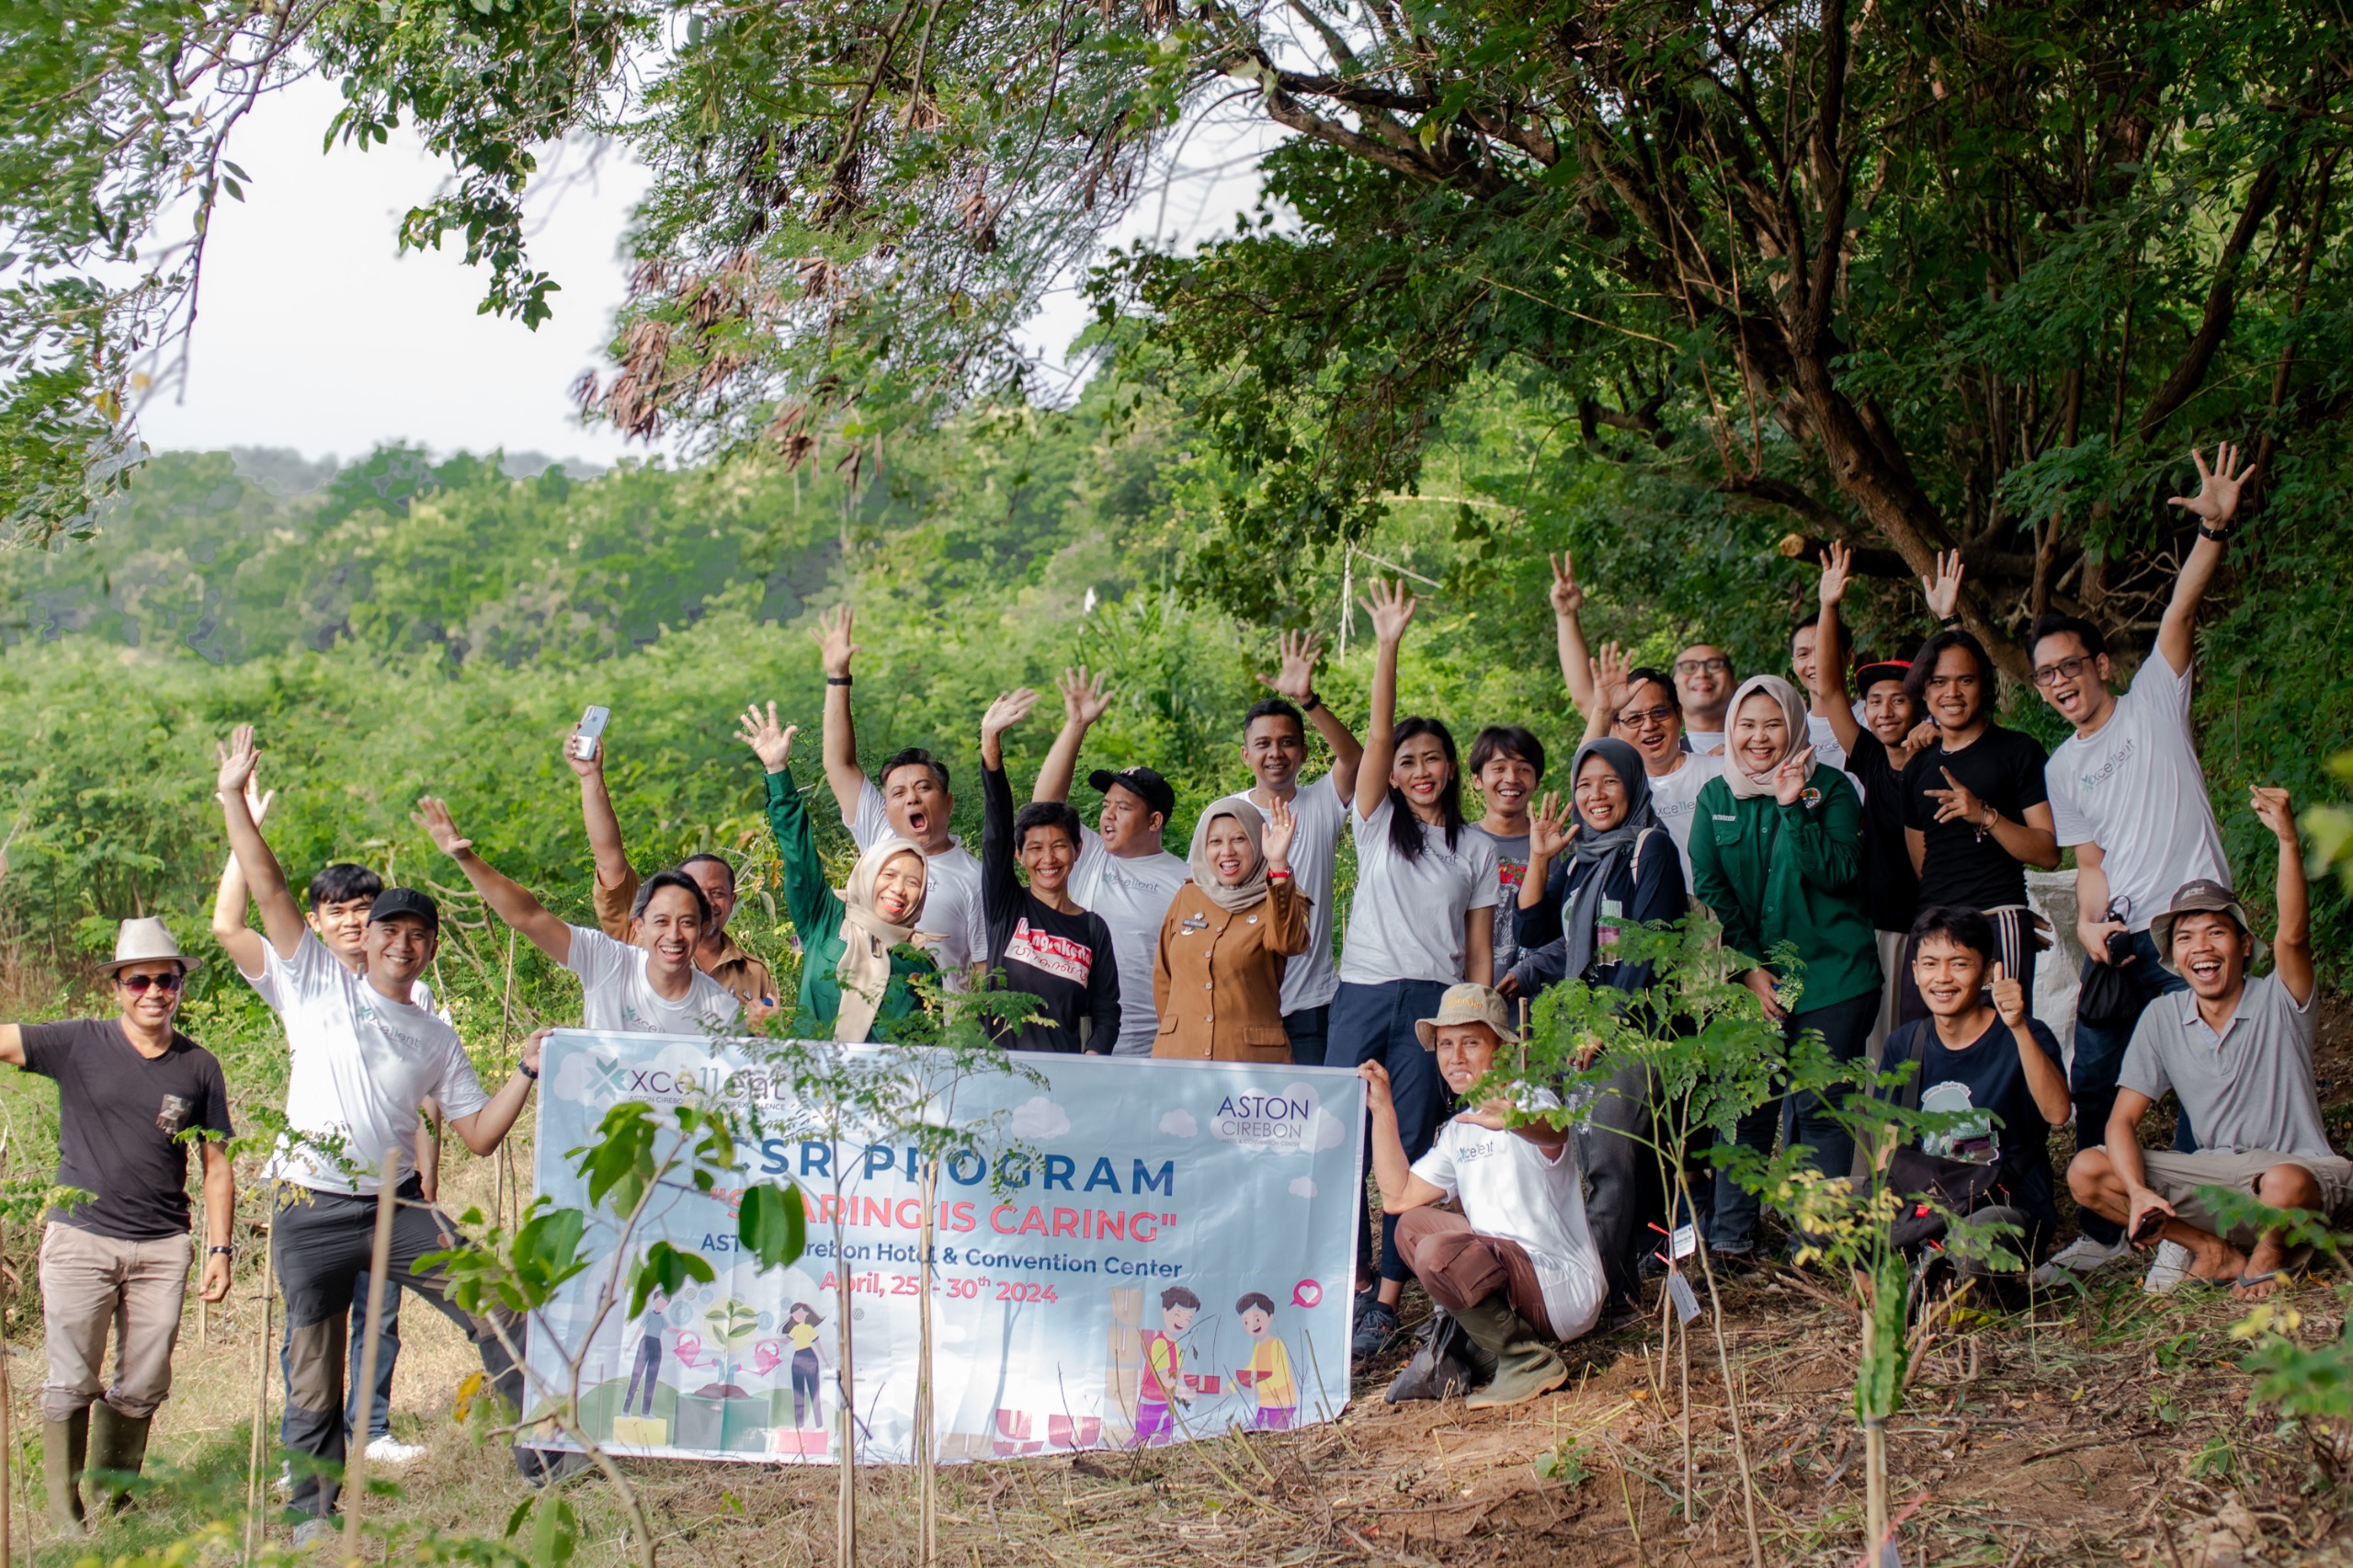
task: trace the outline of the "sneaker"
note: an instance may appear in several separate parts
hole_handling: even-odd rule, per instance
[[[1379,1301],[1377,1298],[1358,1315],[1352,1339],[1352,1357],[1355,1361],[1361,1362],[1381,1354],[1400,1331],[1400,1320],[1393,1307]]]
[[[2187,1248],[2168,1240],[2160,1243],[2143,1278],[2142,1288],[2145,1293],[2163,1296],[2171,1293],[2188,1278],[2192,1256]]]
[[[2064,1276],[2090,1274],[2127,1256],[2132,1249],[2129,1241],[2120,1236],[2112,1244],[2102,1244],[2088,1235],[2080,1235],[2035,1271],[2033,1278],[2037,1285],[2052,1286],[2061,1284]]]
[[[366,1448],[365,1454],[369,1462],[395,1466],[405,1465],[425,1457],[428,1450],[424,1445],[404,1444],[388,1433],[372,1439]]]
[[[542,1449],[517,1445],[510,1451],[521,1477],[534,1489],[553,1485],[578,1474],[589,1468],[591,1461],[585,1453],[569,1450]]]
[[[298,1552],[306,1551],[322,1543],[333,1543],[338,1523],[332,1516],[313,1516],[303,1519],[295,1526],[292,1532],[292,1547]]]
[[[282,1463],[273,1486],[275,1495],[281,1499],[290,1498],[293,1484],[290,1462]]]

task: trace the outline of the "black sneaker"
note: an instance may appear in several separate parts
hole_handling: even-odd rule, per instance
[[[582,1452],[531,1448],[517,1445],[510,1449],[518,1472],[533,1489],[542,1488],[568,1479],[588,1469],[592,1461]]]
[[[1378,1356],[1388,1347],[1400,1330],[1400,1320],[1394,1308],[1379,1301],[1377,1297],[1358,1314],[1352,1338],[1352,1358],[1359,1363]]]

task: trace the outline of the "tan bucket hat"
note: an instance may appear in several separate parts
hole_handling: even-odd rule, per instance
[[[113,959],[100,967],[100,971],[111,977],[128,965],[143,962],[177,961],[185,974],[202,967],[201,962],[183,953],[165,922],[159,917],[129,918],[120,923]]]
[[[1435,1051],[1436,1031],[1442,1027],[1482,1022],[1491,1028],[1503,1044],[1518,1044],[1522,1039],[1511,1025],[1508,1004],[1499,992],[1489,986],[1468,983],[1456,984],[1445,990],[1437,1017],[1415,1021],[1416,1036],[1425,1050]]]
[[[2210,879],[2198,879],[2182,885],[2176,892],[2166,910],[2152,921],[2151,933],[2157,948],[2162,967],[2172,972],[2180,972],[2173,958],[2173,931],[2179,916],[2199,913],[2221,915],[2232,920],[2241,931],[2252,934],[2253,926],[2245,908],[2233,891]],[[2257,936],[2253,944],[2252,961],[2262,961],[2268,951],[2268,945]]]

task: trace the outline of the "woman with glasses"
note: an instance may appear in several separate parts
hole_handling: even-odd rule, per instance
[[[1690,832],[1699,789],[1724,770],[1722,753],[1700,754],[1684,748],[1683,710],[1676,683],[1668,675],[1651,666],[1627,667],[1618,643],[1606,643],[1589,665],[1594,699],[1584,736],[1586,745],[1607,736],[1628,743],[1638,756],[1647,782],[1651,811],[1674,841],[1687,888],[1690,880]]]

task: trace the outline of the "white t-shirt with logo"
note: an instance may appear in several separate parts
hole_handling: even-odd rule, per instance
[[[2046,764],[2046,782],[2058,843],[2064,847],[2091,842],[2098,846],[2111,893],[2131,899],[2129,926],[2144,931],[2184,883],[2204,878],[2230,887],[2232,878],[2189,730],[2190,676],[2174,670],[2162,653],[2153,651],[2103,727],[2091,736],[2071,735],[2052,750]],[[2087,919],[2103,913],[2086,908]]]
[[[1280,992],[1280,1007],[1285,1016],[1330,1004],[1339,981],[1334,956],[1334,886],[1337,843],[1348,819],[1348,802],[1340,795],[1335,776],[1328,771],[1313,781],[1298,787],[1290,804],[1295,819],[1294,835],[1287,856],[1297,889],[1311,900],[1309,951],[1288,960]],[[1234,798],[1250,803],[1265,818],[1267,811],[1247,792]]]
[[[1687,730],[1685,735],[1686,749],[1692,754],[1703,756],[1722,751],[1726,739],[1726,732],[1701,732]]]
[[[985,959],[986,937],[982,898],[982,868],[979,860],[964,847],[960,837],[950,835],[948,849],[937,855],[926,854],[926,893],[918,928],[939,934],[942,941],[929,949],[939,969],[943,990],[962,991],[969,987],[970,966]],[[848,824],[854,841],[861,851],[896,832],[887,817],[885,796],[870,778],[860,790],[854,818]]]
[[[1691,886],[1691,863],[1688,846],[1699,791],[1705,783],[1723,773],[1724,759],[1722,756],[1687,755],[1677,772],[1649,778],[1652,810],[1672,838],[1683,865],[1686,887]]]
[[[1526,1251],[1542,1290],[1553,1336],[1563,1341],[1586,1333],[1598,1320],[1606,1289],[1602,1268],[1589,1232],[1574,1137],[1566,1138],[1558,1155],[1549,1160],[1532,1142],[1514,1131],[1487,1128],[1459,1115],[1440,1126],[1430,1150],[1411,1165],[1414,1174],[1458,1200],[1461,1214],[1478,1233],[1515,1241]],[[1530,1096],[1531,1109],[1558,1104],[1548,1092]]]
[[[387,1151],[398,1151],[404,1177],[410,1167],[421,1106],[430,1096],[451,1119],[472,1116],[489,1102],[453,1026],[426,1006],[392,1002],[344,965],[313,934],[306,932],[293,958],[284,959],[265,940],[264,971],[255,988],[284,1020],[290,1056],[287,1114],[294,1131],[341,1143],[331,1152],[281,1139],[266,1174],[313,1190],[342,1193],[374,1193]],[[346,1174],[345,1162],[368,1175]]]
[[[617,940],[597,930],[574,926],[569,957],[565,967],[581,979],[584,994],[583,1028],[595,1030],[699,1036],[732,1024],[742,1008],[739,999],[706,973],[690,968],[687,996],[676,1001],[661,996],[653,987],[646,972],[652,955],[642,948]]]
[[[1069,878],[1069,895],[1081,908],[1100,916],[1111,935],[1122,1000],[1120,1033],[1112,1054],[1123,1056],[1149,1056],[1157,1039],[1158,1024],[1151,1003],[1158,937],[1174,895],[1189,879],[1188,861],[1165,850],[1139,858],[1111,855],[1096,830],[1083,827],[1080,852]]]
[[[1338,971],[1340,981],[1367,985],[1417,979],[1449,985],[1463,981],[1465,921],[1470,910],[1494,908],[1498,900],[1498,869],[1493,839],[1465,825],[1449,849],[1442,827],[1417,822],[1426,846],[1420,858],[1408,861],[1390,844],[1390,820],[1397,806],[1394,795],[1387,795],[1369,818],[1349,815],[1357,850],[1358,875]]]

